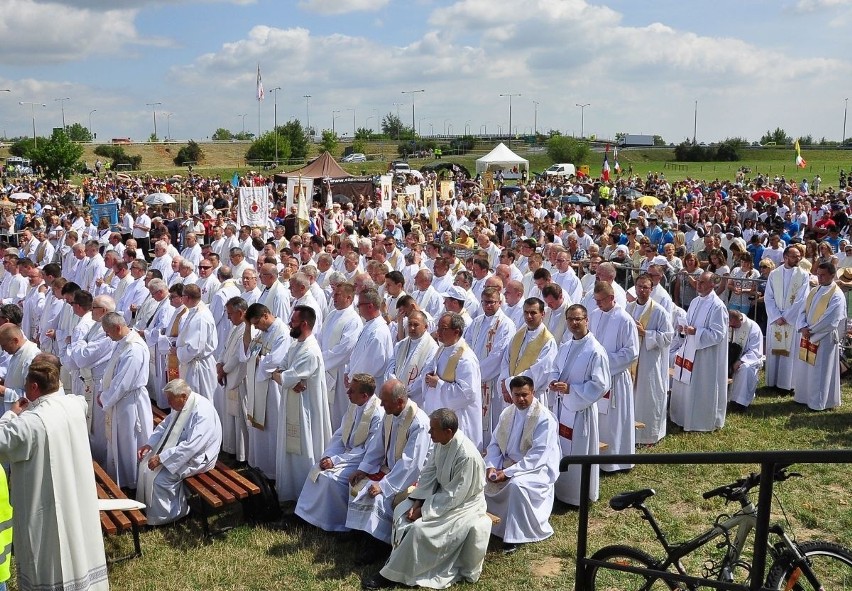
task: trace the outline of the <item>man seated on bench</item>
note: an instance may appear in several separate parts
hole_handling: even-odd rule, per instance
[[[222,441],[222,430],[220,420],[212,402],[192,390],[184,379],[175,379],[166,384],[164,390],[172,411],[157,427],[146,444],[138,450],[139,472],[137,491],[137,500],[147,505],[146,516],[150,525],[160,525],[174,522],[190,513],[182,479],[211,470],[216,464]]]
[[[554,501],[554,485],[559,475],[560,452],[557,423],[551,412],[534,396],[535,390],[533,380],[526,376],[516,376],[509,382],[513,404],[502,412],[488,448],[485,460],[487,482],[485,492],[489,512],[501,518],[493,527],[491,533],[504,539],[503,552],[509,554],[517,550],[519,544],[544,540],[554,533],[549,521]]]

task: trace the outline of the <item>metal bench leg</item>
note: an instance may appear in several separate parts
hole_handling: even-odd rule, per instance
[[[134,557],[141,557],[142,555],[141,545],[140,538],[140,531],[139,527],[136,523],[132,523],[132,531],[134,546],[135,553]]]

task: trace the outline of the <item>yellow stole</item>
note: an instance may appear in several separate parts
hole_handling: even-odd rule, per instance
[[[654,305],[653,299],[649,298],[647,302],[647,306],[638,320],[643,329],[647,329],[648,324],[650,320],[651,312]],[[635,361],[631,363],[630,370],[630,375],[634,384],[635,384],[638,372],[638,365],[639,357]],[[630,312],[632,317],[632,312],[639,303],[633,302]],[[641,341],[644,341],[644,337],[640,337]]]
[[[174,347],[171,347],[167,355],[167,380],[169,381],[179,378],[179,361],[176,352],[173,351]],[[169,332],[169,337],[174,338],[178,336],[180,320],[189,308],[184,307],[175,317]]]
[[[457,366],[466,349],[465,341],[460,341],[460,343],[456,349],[449,358],[444,370],[441,372],[440,377],[444,382],[455,382]],[[446,347],[442,347],[435,359],[439,359]],[[436,371],[437,369],[437,360],[436,362]]]
[[[815,308],[811,309],[817,290],[811,290],[806,299],[805,304],[806,318],[809,326],[814,323],[823,316],[833,295],[841,289],[836,284],[832,284],[832,289],[827,290],[817,301]],[[804,361],[810,365],[815,365],[819,343],[815,343],[804,337],[800,338],[799,355],[800,360]]]
[[[539,335],[532,339],[522,355],[520,355],[520,350],[529,329],[525,327],[515,334],[510,344],[509,372],[512,376],[517,375],[529,369],[538,359],[544,346],[548,341],[554,338],[545,326]]]

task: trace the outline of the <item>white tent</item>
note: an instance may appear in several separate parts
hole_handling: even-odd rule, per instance
[[[476,172],[481,173],[490,170],[499,170],[510,171],[516,166],[519,172],[522,168],[528,170],[529,164],[528,160],[522,158],[517,155],[502,142],[488,154],[476,160]]]

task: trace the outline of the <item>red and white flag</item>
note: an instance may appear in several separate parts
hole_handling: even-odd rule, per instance
[[[608,181],[610,178],[610,166],[608,160],[609,143],[606,146],[603,164],[602,169],[601,177],[604,181]]]
[[[794,146],[797,154],[796,159],[796,164],[797,168],[805,168],[807,164],[805,160],[801,155],[799,140],[797,139]]]
[[[260,101],[264,100],[265,96],[261,75],[259,63],[257,67],[256,92],[256,100]]]
[[[620,174],[621,170],[620,163],[619,165],[618,158],[618,154],[617,147],[613,147],[614,157],[614,165],[613,167],[616,174]]]

